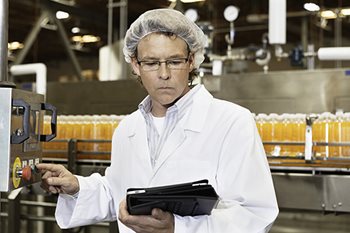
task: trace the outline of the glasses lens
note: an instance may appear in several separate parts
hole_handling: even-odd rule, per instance
[[[184,69],[186,68],[186,64],[188,60],[187,58],[177,58],[175,59],[171,59],[163,61],[139,61],[139,63],[144,71],[155,71],[159,69],[161,64],[161,63],[165,63],[168,69],[174,70],[179,69]]]
[[[142,61],[141,63],[141,67],[146,71],[151,71],[158,70],[160,65],[161,64],[157,61]]]
[[[169,60],[167,61],[167,65],[169,69],[184,69],[186,67],[186,63],[187,59],[175,59],[173,60]]]

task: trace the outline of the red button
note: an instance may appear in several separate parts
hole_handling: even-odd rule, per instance
[[[22,170],[22,178],[28,181],[30,181],[32,173],[31,167],[29,166],[25,166]]]

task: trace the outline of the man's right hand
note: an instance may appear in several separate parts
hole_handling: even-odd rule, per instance
[[[56,194],[57,193],[62,193],[72,195],[76,194],[79,190],[79,183],[77,178],[63,166],[62,165],[50,164],[40,163],[42,164],[37,164],[36,167],[40,170],[43,175],[42,176],[42,180],[41,187],[45,190],[52,193]]]

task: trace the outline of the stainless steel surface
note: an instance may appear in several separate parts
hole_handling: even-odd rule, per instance
[[[0,113],[1,111],[0,118],[0,149],[1,147],[0,156],[0,191],[8,190],[9,182],[8,175],[10,171],[10,164],[9,166],[10,161],[9,160],[11,151],[10,144],[10,140],[11,118],[11,112],[8,110],[11,109],[11,98],[12,88],[0,88]]]
[[[136,81],[129,78],[129,80],[110,81],[100,82],[90,82],[68,83],[58,83],[54,82],[48,83],[48,90],[47,101],[57,107],[59,114],[115,114],[119,115],[124,114],[129,114],[133,111],[136,110],[138,105],[146,95],[146,91]]]
[[[279,207],[283,209],[315,210],[320,211],[336,213],[346,212],[350,212],[350,198],[349,194],[350,190],[350,175],[316,175],[288,172],[284,173],[273,173],[273,179],[276,191]]]
[[[329,111],[333,112],[338,109],[346,111],[350,111],[350,96],[348,87],[350,86],[350,78],[349,69],[323,69],[325,70],[270,72],[268,74],[258,73],[232,74],[218,77],[210,76],[204,76],[203,82],[214,96],[245,106],[253,112],[258,113],[317,113]]]

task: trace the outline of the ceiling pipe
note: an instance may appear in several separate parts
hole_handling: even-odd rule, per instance
[[[8,77],[8,0],[0,0],[0,70],[0,87],[15,87],[15,83],[9,82]]]

